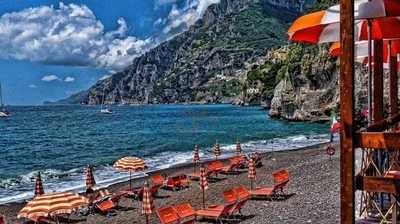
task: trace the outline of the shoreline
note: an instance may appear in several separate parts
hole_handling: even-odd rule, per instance
[[[277,163],[273,166],[279,165],[278,160],[282,160],[286,163],[290,162],[290,166],[300,166],[305,161],[302,161],[301,157],[306,157],[311,154],[321,156],[325,161],[328,157],[325,153],[324,148],[328,143],[321,143],[311,146],[288,150],[283,150],[271,152],[267,152],[259,153],[262,155],[264,166],[260,169],[270,167],[270,163]],[[0,214],[6,215],[7,220],[12,223],[24,223],[17,219],[16,220],[16,215],[21,208],[25,205],[25,202],[14,202],[0,205]],[[182,164],[178,164],[167,168],[149,172],[149,174],[154,173],[160,173],[168,175],[187,174],[193,170],[193,163],[184,163]],[[128,181],[123,181],[123,182],[112,184],[105,188],[112,192],[117,192],[128,185]],[[132,180],[133,186],[141,186],[146,177],[140,177]],[[236,181],[247,183],[247,173],[244,171]],[[192,187],[187,190],[198,190],[198,182],[192,182]],[[131,217],[130,212],[122,212],[116,216],[122,215],[120,217]],[[336,161],[338,164],[338,152],[332,157],[332,161]],[[227,179],[236,179],[234,175],[222,175]],[[258,171],[257,175],[263,175],[259,178],[265,179],[266,175],[264,175],[262,171]],[[300,160],[295,163],[289,161],[295,159],[291,157],[298,157]],[[99,223],[99,219],[94,222],[88,220],[87,222],[77,222],[80,223]],[[132,204],[131,200],[125,200],[123,205]],[[219,187],[218,192],[220,195],[222,191],[220,187],[225,187],[230,185],[224,185]],[[96,215],[96,218],[102,219],[105,217]],[[139,207],[138,202],[134,202],[135,207]],[[123,221],[118,221],[115,223],[127,223]],[[155,199],[158,201],[164,201],[164,199]],[[272,172],[268,168],[266,172]],[[322,176],[318,173],[316,177]],[[170,191],[161,190],[166,192],[171,193]],[[248,222],[251,223],[260,223],[258,222]],[[275,158],[271,160],[272,157]],[[187,199],[183,196],[185,200]],[[338,166],[337,171],[338,173]]]

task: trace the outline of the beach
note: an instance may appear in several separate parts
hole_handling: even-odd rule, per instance
[[[339,223],[339,152],[336,145],[336,154],[330,158],[325,151],[326,144],[320,144],[310,147],[288,151],[281,151],[263,154],[262,162],[263,166],[257,169],[257,177],[255,181],[255,186],[273,186],[271,172],[280,169],[288,169],[292,177],[286,190],[284,199],[275,201],[265,200],[249,200],[242,210],[243,216],[240,223],[256,224],[260,223]],[[141,212],[140,202],[124,197],[120,202],[115,216],[108,217],[98,214],[86,216],[72,215],[69,223],[145,223],[145,219]],[[154,203],[156,207],[188,202],[196,209],[201,209],[201,192],[197,181],[192,181],[189,188],[178,191],[160,189]],[[219,175],[216,181],[210,182],[209,188],[206,192],[206,205],[218,204],[223,202],[222,192],[230,188],[241,185],[249,186],[249,180],[247,176],[247,169],[239,174]],[[17,212],[23,207],[24,203],[11,203],[0,206],[0,213],[5,215],[9,223],[23,223],[24,220],[16,219]],[[193,167],[187,164],[169,168],[158,172],[166,175],[187,174],[193,172]],[[115,192],[127,187],[129,183],[119,183],[109,187],[109,192]],[[144,179],[134,179],[133,186],[139,186],[143,183]],[[153,213],[149,223],[159,223],[157,216]],[[211,223],[206,220],[202,220],[198,223]]]

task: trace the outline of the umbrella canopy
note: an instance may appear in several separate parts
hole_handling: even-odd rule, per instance
[[[314,43],[322,43],[335,42],[340,41],[340,23],[336,22],[325,24],[315,25],[315,19],[311,18],[305,19],[301,17],[297,20],[296,20],[288,30],[289,40],[296,41]],[[400,38],[400,19],[397,17],[385,17],[383,18],[378,18],[371,21],[372,32],[371,35],[372,40],[383,39],[391,39]],[[355,22],[355,40],[358,41],[364,40],[368,40],[368,20],[360,20]],[[304,17],[313,17],[318,13],[314,13],[303,16]],[[302,22],[310,20],[313,22]]]
[[[396,39],[397,40],[384,40],[383,43],[384,44],[383,49],[383,56],[387,63],[388,62],[389,56],[389,45],[390,47],[391,52],[392,56],[398,56],[396,55],[400,53],[400,40]],[[355,53],[357,58],[362,60],[363,62],[368,56],[368,42],[366,41],[360,41],[355,43]],[[336,42],[331,45],[331,46],[329,50],[330,55],[335,56],[340,56],[341,54],[341,49],[340,42]],[[373,47],[374,45],[372,43],[372,53],[373,51]]]
[[[41,195],[36,197],[32,200],[19,212],[18,217],[19,218],[25,217],[30,219],[41,216],[46,217],[53,215],[62,214],[71,214],[74,210],[87,205],[88,202],[86,198],[75,193],[69,192],[57,192],[55,193],[50,193]]]
[[[253,187],[253,181],[256,177],[256,170],[253,158],[251,158],[249,159],[248,168],[248,178],[250,178],[250,180],[251,190]]]
[[[209,189],[208,188],[208,183],[207,179],[206,170],[204,167],[201,167],[200,170],[200,179],[199,181],[200,187],[202,191],[202,198],[203,208],[205,208],[205,190]]]
[[[86,172],[85,181],[86,187],[87,189],[90,188],[94,187],[96,184],[95,179],[93,174],[93,170],[92,166],[88,165],[86,168]]]
[[[131,171],[144,170],[145,168],[145,162],[143,159],[136,157],[124,157],[115,162],[114,167],[114,168],[122,170]]]
[[[146,215],[146,223],[150,223],[149,222],[148,216],[152,214],[153,213],[153,209],[154,207],[152,198],[150,190],[147,182],[146,182],[143,189],[142,209],[142,214]]]
[[[35,197],[41,195],[45,194],[44,193],[44,190],[41,178],[40,172],[39,172],[36,178],[35,183],[35,190],[34,195]]]
[[[200,161],[199,150],[198,145],[195,145],[193,153],[193,161],[194,163],[198,163]]]
[[[236,152],[238,155],[242,154],[242,150],[241,145],[239,140],[237,140],[236,145]]]
[[[220,145],[217,141],[216,144],[215,143],[213,151],[215,156],[217,157],[221,155],[221,150]]]

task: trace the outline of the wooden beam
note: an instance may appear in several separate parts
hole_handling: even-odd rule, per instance
[[[396,194],[400,193],[400,180],[394,178],[388,177],[366,176],[357,176],[357,189],[360,190],[371,192],[376,192],[387,193]]]
[[[383,79],[383,40],[374,40],[374,64],[373,87],[373,110],[372,108],[374,122],[378,122],[384,119],[384,105],[383,92],[384,88]]]
[[[340,140],[340,173],[341,183],[340,192],[341,214],[341,223],[355,223],[355,196],[354,160],[354,145],[353,141],[354,129],[354,65],[354,0],[340,0],[340,35],[342,50],[342,54],[340,62],[340,115],[341,119]]]
[[[384,131],[389,129],[396,124],[400,122],[400,113],[397,112],[397,114],[395,114],[386,119],[376,122],[369,126],[360,130],[362,132],[375,132]]]
[[[390,111],[390,115],[392,116],[398,113],[398,70],[397,59],[397,55],[393,55],[391,43],[391,41],[389,41],[389,46],[390,66],[389,85],[389,93]]]
[[[355,146],[361,148],[383,149],[388,150],[400,150],[400,133],[388,132],[362,132],[356,134],[355,142]]]

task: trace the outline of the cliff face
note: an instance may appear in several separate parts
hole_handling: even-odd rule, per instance
[[[232,102],[241,101],[245,87],[248,65],[254,63],[272,47],[281,45],[286,43],[286,31],[289,23],[305,5],[304,1],[242,0],[223,0],[218,4],[210,6],[201,19],[187,31],[162,44],[146,53],[142,56],[135,59],[129,67],[105,80],[100,81],[88,90],[81,99],[81,103],[94,104],[100,104],[104,91],[105,103],[111,104],[116,103],[159,103],[204,102]],[[297,4],[291,4],[287,2],[294,2]]]

